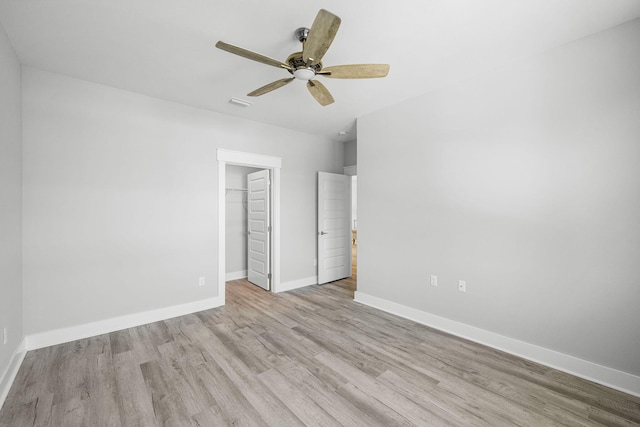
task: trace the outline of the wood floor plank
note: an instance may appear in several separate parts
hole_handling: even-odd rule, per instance
[[[419,405],[431,407],[443,417],[456,425],[477,426],[489,426],[494,424],[482,418],[482,414],[477,414],[475,408],[466,406],[464,401],[457,401],[450,395],[444,393],[436,389],[436,384],[420,381],[416,381],[416,377],[410,378],[404,378],[390,370],[383,373],[377,378],[381,383],[407,397],[415,402]]]
[[[53,394],[45,394],[35,400],[33,413],[34,417],[31,424],[27,424],[35,427],[41,427],[50,426],[54,425],[51,418],[52,416]],[[16,425],[20,425],[17,422]]]
[[[130,330],[126,329],[127,330],[116,331],[109,334],[110,345],[112,354],[117,354],[132,350],[131,345],[131,337],[129,333]]]
[[[375,420],[375,426],[410,426],[415,425],[408,419],[398,412],[385,405],[374,397],[360,389],[352,383],[348,383],[337,390],[338,394],[349,401],[352,405],[356,407],[362,412],[366,413]]]
[[[220,426],[229,425],[224,418],[220,412],[217,407],[211,407],[195,415],[194,415],[193,419],[196,425],[201,427],[210,426]]]
[[[318,363],[313,357],[321,352],[307,352],[301,349],[306,347],[289,345],[280,335],[264,333],[260,335],[261,341],[267,346],[271,346],[275,352],[279,352],[279,354],[286,355],[297,362],[305,366],[317,377],[334,390],[348,383],[348,380],[338,373],[328,367]]]
[[[332,426],[342,426],[339,422],[313,400],[298,390],[294,385],[290,383],[286,377],[276,370],[269,370],[258,375],[258,378],[262,381],[266,388],[270,389],[276,396],[288,396],[283,401],[286,406],[304,425],[309,426],[327,427]],[[330,411],[332,409],[326,408]]]
[[[115,369],[110,352],[95,355],[88,357],[87,374],[88,409],[85,418],[85,425],[93,423],[96,425],[107,427],[117,427],[121,425],[121,421],[119,413],[117,390],[115,379]]]
[[[183,396],[179,393],[179,389],[173,384],[163,365],[162,361],[149,361],[140,365],[140,367],[149,395],[150,393],[154,414],[154,418],[159,425],[182,425],[187,426],[191,425],[191,417],[183,400]]]
[[[640,426],[640,399],[535,363],[495,350],[353,302],[355,277],[320,286],[316,285],[280,294],[269,293],[241,279],[227,283],[226,306],[163,321],[28,352],[0,413],[0,427],[41,426],[216,426],[220,425],[263,426],[341,425],[350,426],[452,425],[461,426],[602,426]]]
[[[371,395],[388,407],[400,413],[406,418],[416,425],[454,425],[445,419],[415,404],[408,398],[392,389],[385,387],[373,378],[346,361],[329,353],[323,353],[316,356],[317,360],[346,376],[355,386]]]
[[[211,329],[221,342],[233,355],[235,357],[242,361],[247,367],[257,374],[270,369],[266,361],[258,357],[252,350],[250,346],[246,345],[244,341],[231,331],[228,325],[222,324],[223,325],[218,325]]]
[[[234,391],[237,391],[236,400],[245,406],[240,410],[254,417],[253,422],[273,426],[300,425],[296,416],[287,408],[285,404],[262,385],[256,373],[239,359],[235,355],[232,350],[227,349],[223,343],[211,329],[199,327],[187,329],[187,334],[192,337],[198,337],[204,350],[212,359],[233,385]],[[236,410],[228,412],[239,412]]]
[[[277,368],[285,378],[289,380],[298,392],[304,394],[307,398],[312,399],[316,404],[322,408],[329,408],[332,416],[341,424],[347,426],[358,426],[367,427],[378,424],[376,420],[370,417],[368,413],[361,411],[347,400],[340,396],[324,382],[310,372],[306,367],[294,362],[287,358],[281,358]]]
[[[268,424],[261,420],[260,414],[252,407],[250,403],[234,383],[216,363],[209,363],[194,367],[202,384],[214,398],[218,408],[220,416],[224,421],[224,425],[250,426],[254,425],[265,426]],[[194,419],[198,418],[197,414]]]
[[[67,427],[83,427],[86,416],[86,408],[81,397],[79,396],[74,396],[65,400],[61,400],[54,404],[52,408],[52,420],[57,420],[58,424]]]
[[[136,356],[131,349],[131,351],[120,353],[113,356],[114,369],[119,411],[122,426],[131,426],[135,427],[150,426],[154,426],[156,420],[151,396],[148,391]]]

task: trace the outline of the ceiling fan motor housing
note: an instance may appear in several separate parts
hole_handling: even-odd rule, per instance
[[[288,71],[297,78],[301,80],[307,81],[315,77],[316,73],[322,69],[322,62],[308,66],[307,65],[303,58],[302,52],[297,52],[292,54],[288,57],[286,61],[290,66],[292,68]]]

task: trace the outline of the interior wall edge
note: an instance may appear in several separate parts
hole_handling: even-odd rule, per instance
[[[640,377],[552,350],[452,320],[355,290],[354,301],[422,324],[429,327],[508,353],[611,388],[640,398]]]

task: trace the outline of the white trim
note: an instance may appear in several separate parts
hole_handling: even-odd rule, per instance
[[[32,350],[90,337],[151,323],[210,309],[223,305],[223,301],[218,297],[202,300],[139,313],[112,318],[80,325],[37,333],[25,336],[25,349]]]
[[[223,149],[217,149],[217,160],[227,163],[246,166],[267,168],[271,169],[276,168],[281,168],[282,160],[280,157],[276,157],[251,153],[227,150]]]
[[[226,230],[226,220],[225,216],[226,206],[225,194],[226,168],[227,163],[231,165],[247,166],[257,168],[270,169],[271,189],[271,224],[272,228],[271,241],[271,272],[272,276],[270,290],[274,292],[280,292],[280,181],[280,170],[282,163],[282,159],[278,157],[221,149],[217,149],[217,156],[219,172],[218,177],[218,202],[219,210],[218,239],[219,243],[218,252],[218,296],[222,298],[224,305],[226,273],[226,244],[225,240]]]
[[[1,409],[7,397],[11,387],[15,379],[26,354],[25,345],[25,338],[15,350],[7,367],[0,378],[0,409]]]
[[[448,319],[377,297],[356,291],[354,295],[354,301],[397,315],[445,332],[470,340],[556,369],[618,390],[636,396],[640,397],[640,377],[604,366],[519,340],[507,337],[462,323]]]
[[[272,244],[271,270],[272,274],[271,287],[271,292],[279,292],[281,287],[280,280],[280,253],[281,249],[280,230],[280,212],[281,194],[280,190],[281,174],[280,167],[274,169],[273,167],[271,176],[272,184],[271,212],[272,234],[271,244]]]
[[[225,274],[225,280],[228,281],[241,279],[247,277],[247,270],[243,270],[241,271],[231,272]]]
[[[225,286],[226,278],[226,199],[226,171],[225,162],[219,161],[219,168],[218,181],[219,185],[218,192],[218,216],[219,220],[218,229],[218,282],[218,298],[221,298],[222,304],[225,305],[226,290]],[[218,155],[220,155],[220,150],[218,150]]]
[[[318,282],[317,276],[308,277],[303,279],[281,283],[277,291],[278,292],[283,292],[292,290],[304,287],[311,285],[316,285]]]

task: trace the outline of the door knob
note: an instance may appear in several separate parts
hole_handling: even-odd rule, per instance
[[[318,234],[322,235],[326,235],[329,234],[329,233],[322,231]]]

